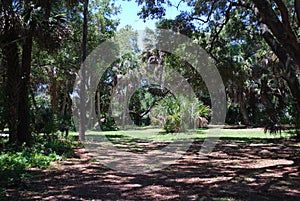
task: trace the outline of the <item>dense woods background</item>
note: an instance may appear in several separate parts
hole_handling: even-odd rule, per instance
[[[50,135],[58,131],[75,130],[75,125],[72,116],[72,101],[71,97],[76,76],[81,64],[89,53],[103,41],[119,36],[133,45],[128,48],[119,43],[124,56],[108,67],[106,73],[100,80],[95,99],[89,101],[90,108],[80,113],[80,119],[86,119],[87,123],[79,125],[80,139],[84,140],[84,129],[117,129],[110,110],[111,96],[115,91],[118,79],[127,74],[129,70],[138,68],[143,64],[161,59],[164,66],[178,71],[188,80],[197,95],[196,105],[202,116],[209,118],[210,96],[200,76],[194,72],[187,61],[183,61],[173,55],[156,50],[148,40],[158,34],[148,29],[145,39],[146,49],[140,51],[137,46],[137,34],[129,25],[117,32],[118,22],[115,17],[121,8],[116,7],[113,1],[108,0],[72,1],[42,0],[33,0],[17,1],[7,0],[0,3],[0,74],[0,130],[9,133],[9,142],[21,145],[25,142],[29,145],[34,143],[34,136],[40,133]],[[226,87],[228,107],[226,123],[251,126],[268,126],[281,125],[300,128],[300,45],[299,41],[300,9],[300,1],[268,0],[239,0],[181,1],[175,5],[170,1],[136,0],[141,7],[139,17],[146,20],[159,18],[158,28],[168,29],[188,36],[194,40],[196,44],[205,49],[215,61]],[[132,96],[129,110],[133,120],[138,126],[148,125],[160,111],[166,111],[162,114],[172,122],[178,121],[176,106],[176,102],[166,90],[158,89],[154,86],[140,85],[141,89]],[[185,9],[174,19],[164,19],[165,10],[170,6],[181,8],[183,4]],[[88,79],[92,79],[91,75],[87,75],[82,84],[83,90]],[[166,112],[169,107],[173,107],[172,112]],[[155,108],[159,104],[161,109]]]

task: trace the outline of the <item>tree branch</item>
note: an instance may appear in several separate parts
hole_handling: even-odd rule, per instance
[[[211,6],[210,11],[206,19],[207,20],[204,20],[198,17],[192,16],[194,17],[190,16],[190,20],[198,20],[204,23],[208,23],[210,20],[212,14],[214,10],[215,5],[217,2],[217,0],[213,1]]]
[[[284,63],[288,60],[288,55],[285,50],[282,46],[274,37],[267,29],[265,26],[267,25],[262,25],[262,35],[265,40],[271,48],[272,50],[283,64]]]
[[[184,0],[180,0],[180,2],[176,5],[178,6],[175,6],[177,10],[178,10],[181,3],[185,1]]]
[[[294,3],[295,10],[297,15],[298,25],[300,28],[300,0],[295,0]]]
[[[291,58],[289,54],[287,54],[284,48],[274,37],[268,30],[262,29],[264,30],[262,34],[264,38],[269,45],[273,51],[277,56],[282,64],[282,69],[284,73],[283,77],[288,84],[291,92],[293,96],[296,100],[298,105],[296,106],[300,106],[300,84],[298,80],[297,75],[295,68],[295,64],[293,60]]]
[[[276,4],[281,14],[283,24],[284,23],[289,23],[288,15],[288,11],[285,5],[282,1],[283,0],[274,0],[274,1]]]
[[[213,37],[209,51],[210,52],[212,52],[212,50],[214,46],[215,41],[216,41],[224,27],[228,22],[230,18],[230,12],[232,8],[233,5],[232,4],[231,2],[227,10],[226,9],[225,20],[221,25],[221,26],[214,37]]]
[[[289,31],[285,26],[291,26],[289,25],[285,25],[281,22],[276,14],[273,9],[269,0],[253,0],[254,5],[258,11],[258,15],[262,18],[262,22],[269,27],[271,31],[278,41],[280,43],[293,59],[297,65],[300,70],[300,45],[294,32],[293,31]],[[283,11],[284,13],[284,8],[281,8]]]
[[[153,107],[157,105],[157,103],[163,99],[164,98],[170,93],[170,90],[169,90],[165,92],[163,96],[162,96],[157,100],[153,102],[153,104],[148,107],[144,112],[140,114],[137,112],[130,110],[129,112],[130,114],[134,114],[139,116],[141,118],[149,113]]]
[[[6,46],[10,45],[14,43],[16,43],[20,41],[22,41],[27,38],[29,37],[27,36],[23,36],[23,37],[16,39],[12,41],[7,42],[9,43],[0,44],[0,47],[1,49],[5,47]]]
[[[284,3],[283,4],[282,0],[274,0],[280,11],[282,19],[282,22],[285,28],[288,33],[293,33],[293,32],[293,30],[290,25],[288,10]],[[297,40],[295,35],[293,34],[292,35],[291,37],[295,37],[292,39]]]

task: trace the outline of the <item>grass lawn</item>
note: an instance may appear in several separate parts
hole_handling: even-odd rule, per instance
[[[264,133],[263,128],[245,129],[206,129],[188,130],[187,132],[177,133],[165,133],[164,130],[156,128],[146,128],[144,129],[111,131],[86,131],[87,138],[91,137],[100,136],[105,136],[110,139],[111,138],[124,138],[141,139],[149,141],[171,141],[189,139],[204,139],[208,137],[216,137],[221,140],[232,139],[240,140],[255,139],[271,139],[288,138],[292,136],[288,131],[284,131],[280,134],[276,134],[276,135],[268,133]],[[78,132],[71,132],[69,136],[78,136]]]
[[[96,147],[100,145],[105,147],[113,145],[115,147],[119,149],[127,152],[142,153],[147,153],[148,151],[159,150],[164,147],[173,142],[186,142],[185,143],[199,142],[203,141],[208,138],[217,139],[219,144],[225,141],[232,141],[237,142],[246,143],[250,141],[255,144],[264,143],[267,141],[271,144],[279,144],[283,142],[275,141],[278,139],[287,138],[292,135],[287,132],[283,132],[276,135],[268,133],[264,133],[264,130],[261,128],[247,129],[199,129],[195,130],[193,129],[186,132],[178,133],[165,133],[164,130],[156,128],[139,128],[135,130],[104,131],[86,131],[86,140],[90,143],[86,144],[86,148],[90,149],[90,144],[92,144]],[[78,136],[78,133],[72,131],[71,136]],[[150,146],[149,143],[156,144],[155,146]]]

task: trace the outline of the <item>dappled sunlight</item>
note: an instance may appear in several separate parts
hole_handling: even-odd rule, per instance
[[[205,184],[212,184],[217,182],[228,181],[232,179],[234,177],[228,177],[218,176],[220,177],[204,178],[195,177],[193,178],[180,178],[172,180],[175,182],[190,184],[200,184],[198,183]]]
[[[168,164],[167,156],[161,155],[162,160],[166,156],[166,167],[157,171],[140,174],[134,174],[134,170],[138,171],[141,167],[137,166],[132,170],[132,174],[115,171],[103,165],[103,161],[115,158],[114,162],[116,166],[128,166],[128,160],[133,160],[143,165],[145,159],[138,154],[133,158],[127,158],[125,148],[121,155],[117,153],[107,156],[104,149],[102,157],[98,146],[95,152],[87,152],[84,148],[77,151],[81,158],[58,162],[55,170],[33,170],[34,180],[27,184],[26,191],[17,191],[12,189],[9,193],[12,197],[16,196],[42,200],[123,200],[221,200],[225,198],[232,200],[296,200],[300,199],[299,149],[290,142],[286,141],[279,146],[277,141],[261,140],[235,140],[219,140],[213,152],[205,155],[198,154],[204,140],[196,140],[183,156],[176,161]],[[143,146],[159,149],[161,144],[146,141],[140,142],[136,139]]]

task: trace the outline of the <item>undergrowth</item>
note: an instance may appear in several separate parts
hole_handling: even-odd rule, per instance
[[[30,179],[31,176],[28,170],[30,168],[34,168],[45,169],[49,167],[52,161],[59,161],[68,158],[77,157],[73,149],[83,146],[78,142],[70,140],[62,139],[56,136],[52,136],[51,138],[46,141],[44,137],[40,136],[35,138],[35,143],[30,147],[25,146],[17,147],[13,145],[8,145],[0,150],[0,198],[5,196],[5,192],[7,187],[14,186],[21,187],[25,180]]]

